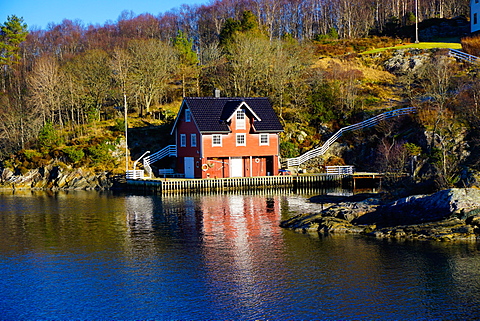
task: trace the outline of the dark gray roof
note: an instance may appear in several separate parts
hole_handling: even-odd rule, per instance
[[[205,133],[221,132],[226,133],[231,132],[226,120],[230,118],[237,109],[244,103],[248,106],[247,113],[254,114],[254,123],[253,127],[255,132],[282,132],[283,128],[276,115],[268,98],[232,98],[222,97],[218,98],[210,97],[188,97],[183,100],[182,109],[188,107],[195,122],[200,132]]]

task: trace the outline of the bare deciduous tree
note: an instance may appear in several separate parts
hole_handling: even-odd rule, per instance
[[[63,128],[63,122],[61,106],[61,87],[62,81],[58,63],[54,57],[46,55],[39,58],[36,62],[28,78],[28,83],[31,95],[30,98],[30,103],[37,108],[43,116],[43,120],[44,124],[49,119],[53,124],[57,121]]]
[[[163,42],[152,39],[147,40],[135,40],[129,43],[129,50],[132,57],[132,79],[134,87],[140,95],[143,101],[140,114],[149,113],[152,103],[166,94],[167,85],[174,75],[176,71],[178,58],[173,47]]]

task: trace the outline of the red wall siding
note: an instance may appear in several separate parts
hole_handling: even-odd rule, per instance
[[[200,156],[201,137],[195,125],[192,120],[192,122],[180,122],[178,126],[177,125],[176,135],[177,155],[180,157],[186,157],[184,156],[196,157]],[[191,134],[197,134],[197,147],[191,147]],[[186,147],[180,147],[180,135],[185,133],[186,137]]]
[[[251,121],[247,117],[246,128],[247,129],[237,130],[235,124],[235,117],[233,117],[231,127],[232,132],[226,135],[222,135],[222,146],[212,146],[212,135],[203,135],[202,138],[203,157],[230,157],[253,156],[279,155],[279,143],[278,134],[269,134],[269,146],[260,146],[260,134],[250,134]],[[236,133],[246,133],[246,146],[236,146]]]

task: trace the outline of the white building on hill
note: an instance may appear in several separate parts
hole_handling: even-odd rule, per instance
[[[480,0],[471,0],[470,3],[470,9],[471,31],[472,33],[480,30]]]

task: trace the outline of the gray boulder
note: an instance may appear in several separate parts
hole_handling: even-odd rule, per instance
[[[382,238],[409,238],[447,241],[452,240],[478,240],[480,233],[480,190],[472,188],[456,188],[441,191],[431,195],[418,195],[406,197],[386,205],[380,205],[379,200],[369,199],[358,202],[340,202],[332,205],[318,213],[302,214],[280,223],[282,227],[304,232],[334,233],[351,233],[362,234]]]
[[[400,199],[390,204],[378,207],[375,211],[362,216],[353,221],[354,224],[376,224],[380,226],[390,226],[418,224],[443,220],[453,216],[461,219],[465,219],[470,216],[475,215],[480,210],[480,190],[471,188],[455,188],[441,191],[431,195],[415,195]]]

